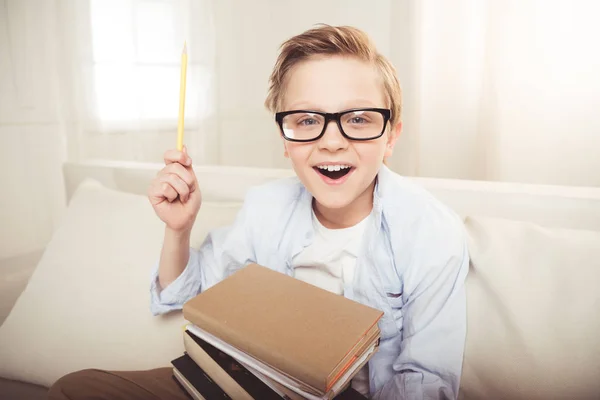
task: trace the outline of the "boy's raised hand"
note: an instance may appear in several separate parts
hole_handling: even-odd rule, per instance
[[[183,151],[173,150],[166,151],[164,155],[165,166],[152,181],[148,190],[148,197],[158,217],[171,229],[178,232],[182,232],[191,230],[201,204],[201,194],[195,174],[192,168],[192,161],[184,147]]]

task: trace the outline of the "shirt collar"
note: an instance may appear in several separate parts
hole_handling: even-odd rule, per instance
[[[300,192],[295,212],[297,216],[298,225],[296,227],[298,233],[301,240],[295,242],[294,248],[292,250],[292,257],[299,253],[305,247],[311,244],[315,233],[312,221],[312,205],[313,197],[305,187],[301,185],[302,188]],[[371,215],[373,218],[373,224],[377,227],[381,226],[383,207],[383,199],[393,177],[393,173],[386,165],[382,165],[378,173],[374,190],[373,203],[373,208]]]

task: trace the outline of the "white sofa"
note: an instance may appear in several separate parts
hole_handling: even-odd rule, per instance
[[[468,233],[472,264],[467,284],[468,298],[468,332],[461,390],[461,399],[600,399],[600,273],[600,188],[557,187],[520,184],[413,178],[462,216]],[[148,283],[150,271],[159,256],[163,227],[145,197],[147,185],[160,168],[160,164],[112,163],[65,163],[64,176],[70,202],[63,219],[20,296],[0,329],[0,398],[43,398],[43,390],[20,386],[16,381],[47,387],[63,374],[83,368],[142,369],[166,366],[183,351],[181,336],[184,321],[180,313],[152,318],[149,309]],[[204,166],[195,168],[203,193],[203,204],[193,233],[192,246],[199,246],[208,230],[232,221],[248,188],[269,180],[292,175],[290,170]],[[8,305],[15,300],[3,298]]]

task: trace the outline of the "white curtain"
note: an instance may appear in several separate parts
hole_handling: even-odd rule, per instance
[[[582,0],[568,1],[540,0],[455,0],[451,1],[415,0],[409,3],[412,23],[403,33],[410,36],[412,44],[408,52],[397,57],[408,70],[400,72],[404,79],[407,106],[405,138],[413,155],[413,163],[404,166],[406,173],[425,176],[512,181],[554,184],[600,186],[600,45],[599,2]]]

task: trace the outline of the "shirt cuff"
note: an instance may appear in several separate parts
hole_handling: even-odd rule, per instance
[[[176,310],[182,309],[183,304],[200,292],[200,281],[201,277],[198,262],[198,254],[194,249],[190,249],[190,255],[188,263],[182,273],[172,282],[165,288],[161,288],[158,279],[159,264],[157,263],[152,271],[150,292],[151,296],[151,311],[153,315],[164,314]]]

